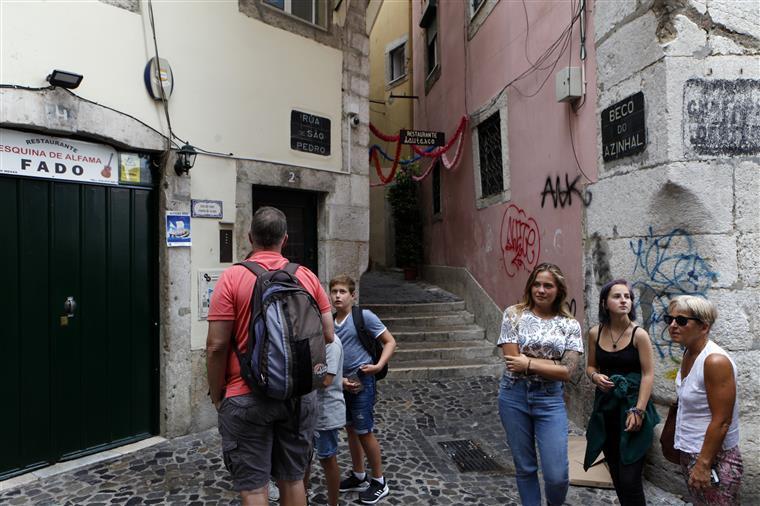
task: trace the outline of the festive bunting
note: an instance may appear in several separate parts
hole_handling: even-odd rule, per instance
[[[422,181],[429,175],[438,159],[447,170],[453,170],[458,164],[461,158],[465,128],[468,121],[467,117],[463,116],[454,134],[446,145],[438,148],[430,147],[424,149],[412,144],[412,149],[416,155],[410,159],[400,160],[401,148],[400,135],[388,135],[378,130],[374,125],[370,123],[370,130],[378,138],[386,142],[396,142],[395,154],[393,158],[383,151],[377,143],[369,148],[369,160],[375,167],[380,183],[375,183],[370,186],[383,186],[393,181],[399,165],[408,165],[424,158],[430,159],[430,163],[426,170],[419,176],[412,176],[414,181]],[[381,167],[378,152],[387,160],[393,162],[389,175],[385,175]],[[449,161],[446,153],[457,143],[453,160]]]

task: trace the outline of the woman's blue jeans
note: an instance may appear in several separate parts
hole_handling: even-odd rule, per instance
[[[545,493],[549,505],[560,505],[564,503],[569,486],[568,455],[568,421],[563,396],[563,384],[559,381],[535,382],[520,379],[516,380],[505,375],[501,381],[499,395],[499,413],[513,457],[516,470],[516,481],[523,506],[541,506],[541,494],[538,476],[537,443],[545,486]]]

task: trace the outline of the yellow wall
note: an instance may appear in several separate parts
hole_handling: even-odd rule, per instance
[[[413,125],[413,111],[414,99],[390,99],[390,94],[399,95],[412,95],[412,57],[411,36],[407,40],[407,77],[389,85],[386,78],[386,49],[389,44],[409,34],[411,10],[409,0],[385,0],[380,7],[370,35],[370,100],[384,102],[384,104],[370,102],[370,121],[381,131],[388,134],[397,134],[400,129],[411,129]],[[373,187],[370,192],[370,258],[373,262],[386,266],[392,266],[394,262],[390,208],[387,203],[385,187]],[[395,152],[395,144],[383,142],[371,135],[370,144],[379,144],[391,157]],[[380,182],[372,163],[370,169],[370,178],[372,183]],[[381,159],[381,165],[384,169],[384,174],[388,175],[392,163]],[[406,145],[402,151],[402,158],[409,158],[411,151]]]

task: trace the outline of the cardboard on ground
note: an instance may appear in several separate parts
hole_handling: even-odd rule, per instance
[[[612,480],[607,467],[606,463],[603,462],[603,453],[598,457],[594,464],[587,472],[583,470],[583,464],[586,447],[586,440],[585,436],[574,436],[570,435],[568,443],[569,471],[570,483],[575,486],[582,486],[598,488],[613,488]]]

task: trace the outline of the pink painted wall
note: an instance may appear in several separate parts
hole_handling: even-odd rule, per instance
[[[596,133],[597,125],[592,13],[590,4],[586,16],[587,84],[585,102],[576,114],[569,104],[555,102],[555,75],[559,69],[569,65],[580,66],[578,24],[573,28],[572,53],[566,49],[554,70],[539,71],[516,83],[523,95],[533,94],[550,71],[547,83],[535,97],[522,97],[512,85],[507,92],[508,143],[512,201],[477,210],[470,127],[466,133],[463,159],[453,171],[441,170],[441,219],[433,219],[431,199],[432,177],[423,182],[421,204],[423,208],[426,264],[466,267],[502,309],[516,302],[522,293],[530,268],[538,262],[548,261],[558,264],[567,276],[571,299],[577,300],[577,318],[584,320],[581,221],[583,204],[576,193],[571,194],[573,203],[555,207],[549,194],[542,209],[541,200],[547,178],[560,176],[563,190],[566,173],[571,183],[580,173],[573,154],[569,130],[572,125],[575,148],[582,169],[592,180],[596,180]],[[413,0],[414,75],[414,91],[420,98],[415,110],[415,128],[445,131],[450,137],[462,116],[476,111],[498,96],[504,86],[530,66],[526,58],[526,21],[522,2],[501,0],[472,39],[467,41],[468,2],[460,0],[438,1],[438,12],[441,76],[425,95],[424,31],[418,27],[421,14],[421,0]],[[530,26],[527,54],[534,60],[569,26],[571,18],[570,1],[545,1],[525,0]],[[540,233],[540,256],[528,269],[518,269],[511,264],[513,253],[503,254],[506,238],[502,236],[502,222],[511,205],[516,217],[514,205],[525,211],[526,222],[530,217]],[[575,187],[583,193],[585,180],[582,175]]]

